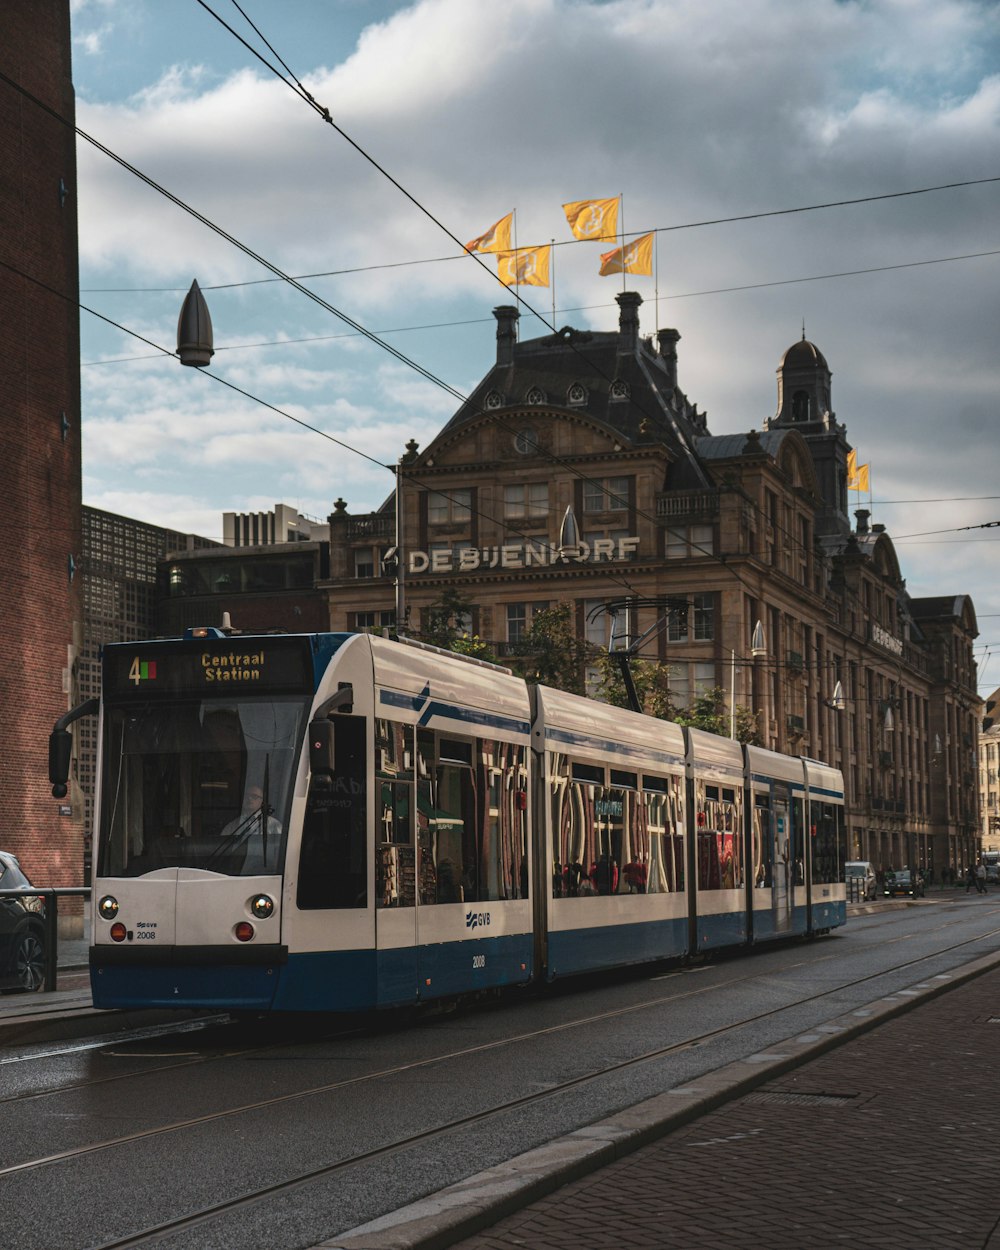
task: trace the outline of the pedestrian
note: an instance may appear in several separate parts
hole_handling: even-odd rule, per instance
[[[981,860],[975,869],[977,892],[987,894],[986,879],[986,870],[985,865]]]
[[[971,888],[976,887],[976,878],[974,865],[970,864],[966,873],[966,891],[967,895]]]

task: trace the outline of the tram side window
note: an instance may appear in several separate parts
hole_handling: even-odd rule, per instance
[[[684,809],[683,778],[678,776],[662,777],[644,775],[642,800],[648,845],[647,893],[679,892],[684,890]]]
[[[324,785],[321,779],[314,779],[307,800],[300,858],[297,903],[300,910],[363,908],[367,906],[366,832],[366,721],[361,717],[339,716],[334,719],[335,774],[330,785]]]
[[[455,902],[487,901],[528,897],[527,811],[527,773],[524,747],[491,739],[464,740],[422,729],[417,732],[417,835],[419,862],[419,896],[421,905]]]
[[[842,838],[842,808],[837,805],[811,799],[810,810],[812,858],[811,870],[812,884],[828,884],[842,879],[840,849]]]
[[[376,854],[376,904],[381,908],[414,906],[415,902],[415,854],[413,844],[414,747],[412,727],[381,718],[375,722]]]
[[[524,748],[511,743],[486,739],[478,742],[477,769],[478,773],[476,790],[480,805],[477,815],[478,847],[478,901],[484,901],[528,897],[527,815],[527,774]]]
[[[699,780],[697,784],[696,813],[698,888],[702,890],[728,889],[743,886],[743,869],[741,845],[741,809],[738,792],[734,788],[711,785]]]

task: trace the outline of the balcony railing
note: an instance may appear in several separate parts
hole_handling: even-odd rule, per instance
[[[394,516],[371,515],[360,517],[351,517],[348,523],[347,534],[348,541],[366,538],[376,539],[387,538],[392,538],[395,532],[395,520]]]
[[[719,491],[698,491],[659,493],[656,497],[656,515],[658,519],[675,521],[684,518],[705,518],[717,516],[719,509]]]

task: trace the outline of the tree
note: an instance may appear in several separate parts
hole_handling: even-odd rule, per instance
[[[419,634],[420,640],[443,649],[451,649],[454,642],[470,633],[471,605],[459,589],[448,587],[441,594],[426,610],[423,616],[423,628]]]
[[[571,693],[582,695],[586,693],[586,667],[596,661],[601,649],[578,637],[570,606],[564,603],[553,608],[537,611],[528,630],[523,635],[518,645],[518,654],[509,660],[510,666],[524,678]]]
[[[630,669],[640,704],[644,712],[659,719],[674,720],[676,712],[669,686],[671,669],[668,665],[653,661],[631,658]],[[610,705],[628,708],[630,704],[621,671],[620,661],[614,653],[602,652],[598,664],[600,679],[598,689],[599,697]]]
[[[420,640],[430,645],[492,663],[497,663],[497,658],[487,643],[471,632],[471,604],[458,588],[450,587],[444,590],[439,599],[430,605],[425,614],[425,627],[420,633]]]
[[[725,737],[730,736],[731,720],[725,691],[720,687],[715,687],[696,696],[688,708],[680,710],[674,718],[678,724],[696,728]],[[735,738],[742,743],[759,744],[759,738],[756,714],[744,706],[737,705],[735,711]]]
[[[676,708],[670,688],[670,665],[634,658],[631,662],[631,672],[641,706],[647,715],[693,727],[725,737],[730,735],[730,715],[725,691],[718,686],[697,696],[688,707]],[[601,677],[599,691],[601,699],[615,706],[630,707],[620,669],[620,662],[613,653],[604,653],[599,662]],[[750,708],[737,704],[735,719],[735,738],[742,743],[760,743],[757,718]]]

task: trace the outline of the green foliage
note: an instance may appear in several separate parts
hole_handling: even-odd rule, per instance
[[[453,652],[492,663],[499,663],[498,659],[487,643],[477,635],[463,634],[452,641],[450,648]]]
[[[641,706],[646,714],[683,725],[693,727],[725,737],[730,735],[730,715],[726,692],[719,686],[700,695],[686,708],[676,708],[670,690],[670,666],[653,661],[633,659],[630,664],[633,680]],[[630,707],[619,661],[614,654],[604,652],[598,664],[601,674],[598,697],[615,706]],[[735,720],[735,738],[742,743],[760,743],[757,718],[750,708],[737,704]]]
[[[725,737],[730,736],[731,722],[726,693],[721,687],[715,687],[696,697],[688,708],[681,710],[674,719],[680,724],[696,728]],[[748,708],[737,704],[735,719],[735,739],[743,743],[759,743],[759,739],[756,715]]]
[[[444,590],[439,598],[428,607],[423,617],[423,628],[419,634],[420,640],[443,649],[453,649],[453,644],[461,638],[467,635],[466,623],[471,613],[471,605],[458,589],[451,587]]]
[[[507,661],[521,677],[571,693],[585,695],[585,672],[587,665],[595,662],[601,650],[577,636],[570,604],[562,604],[555,607],[536,612],[531,624],[518,645],[518,654]]]
[[[632,658],[630,665],[630,670],[640,704],[646,714],[665,720],[675,720],[676,710],[673,703],[669,686],[670,676],[670,666],[656,662]],[[626,708],[630,706],[619,659],[612,653],[602,652],[598,665],[600,672],[598,695],[602,700],[612,705]]]
[[[436,647],[497,664],[497,657],[486,642],[468,631],[467,624],[471,617],[471,604],[457,588],[449,587],[443,591],[439,599],[429,606],[424,618],[424,627],[419,636],[420,640]]]

